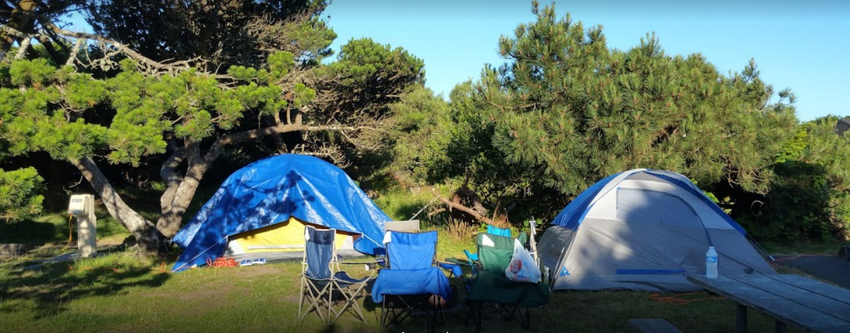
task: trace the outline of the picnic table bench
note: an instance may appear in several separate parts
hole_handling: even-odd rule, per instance
[[[850,332],[850,290],[845,289],[793,274],[774,274],[770,275],[752,274],[724,276],[713,279],[698,275],[689,275],[687,279],[698,286],[737,302],[737,332],[747,332],[747,308],[755,308],[775,318],[776,332],[784,332],[786,324],[805,332]]]

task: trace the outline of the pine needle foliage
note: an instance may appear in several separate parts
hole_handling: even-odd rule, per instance
[[[440,179],[461,179],[486,198],[490,207],[528,207],[526,214],[552,214],[592,184],[609,175],[635,168],[661,169],[679,172],[708,189],[720,183],[748,192],[764,194],[769,191],[774,160],[797,124],[790,92],[784,91],[773,101],[773,88],[761,80],[755,62],[751,60],[740,72],[723,75],[701,54],[667,55],[655,34],[649,34],[628,51],[609,48],[601,25],[588,27],[571,19],[569,14],[558,18],[553,5],[540,8],[535,0],[532,10],[537,21],[518,25],[512,36],[501,36],[498,50],[507,62],[499,67],[485,66],[479,81],[458,85],[451,96],[448,129],[441,130],[442,156],[427,158],[443,167],[430,170],[429,181]]]

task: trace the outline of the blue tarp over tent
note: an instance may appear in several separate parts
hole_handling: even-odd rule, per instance
[[[173,267],[173,271],[180,271],[196,265],[201,266],[209,259],[215,259],[225,251],[227,241],[226,237],[286,221],[293,217],[303,221],[361,235],[354,243],[354,249],[367,254],[383,251],[382,240],[386,222],[392,220],[378,208],[344,171],[333,165],[314,157],[302,155],[285,154],[259,160],[237,171],[227,178],[215,194],[172,240],[185,250]]]

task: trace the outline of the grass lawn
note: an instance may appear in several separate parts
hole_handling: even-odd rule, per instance
[[[323,325],[315,314],[310,314],[303,320],[297,321],[300,262],[281,262],[238,268],[201,268],[175,274],[167,273],[171,263],[146,263],[136,259],[128,252],[116,252],[102,257],[67,263],[41,264],[30,258],[17,258],[0,264],[0,332],[319,332],[415,332],[425,330],[417,320],[411,318],[402,325],[383,329],[377,321],[381,310],[368,297],[360,302],[367,318],[363,323],[346,314],[330,328]],[[631,318],[664,318],[685,332],[733,332],[735,325],[735,304],[727,300],[710,299],[706,293],[654,295],[646,292],[559,292],[554,293],[545,309],[531,309],[532,332],[579,332],[634,331],[626,322]],[[445,324],[437,327],[437,332],[474,332],[473,324],[463,325],[468,310],[462,306],[464,294],[459,292],[460,307],[445,313]],[[438,257],[459,256],[462,248],[471,248],[472,241],[460,239],[441,232]],[[773,319],[756,311],[749,311],[750,330],[756,332],[773,330]],[[497,319],[487,328],[488,332],[513,332],[523,330],[518,324]],[[658,301],[659,296],[696,300],[686,304]],[[355,274],[367,274],[357,264],[348,269]],[[453,279],[453,283],[460,287],[461,279]]]
[[[326,327],[312,312],[303,320],[297,320],[301,262],[278,262],[239,268],[198,268],[175,274],[169,272],[174,259],[164,262],[150,262],[134,258],[132,253],[117,251],[101,257],[66,263],[39,263],[40,258],[57,254],[68,239],[67,215],[56,213],[30,222],[0,225],[0,242],[42,244],[46,246],[28,256],[0,261],[0,332],[363,332],[422,332],[425,327],[412,318],[401,325],[383,329],[379,323],[380,308],[367,297],[359,301],[367,320],[361,322],[346,314],[331,327]],[[552,294],[551,300],[545,309],[531,309],[531,332],[637,332],[627,324],[630,318],[664,318],[685,332],[729,332],[735,330],[735,303],[705,293],[656,295],[651,293],[620,291],[593,292],[559,291]],[[477,228],[445,223],[439,216],[428,218],[424,214],[418,218],[427,220],[428,228],[439,230],[438,258],[463,257],[462,249],[473,249],[472,237]],[[424,192],[420,194],[396,193],[376,199],[376,203],[394,219],[408,219],[433,198]],[[445,324],[437,327],[436,332],[474,332],[474,324],[464,325],[467,313],[461,279],[453,277],[452,281],[458,288],[458,307],[445,312]],[[100,244],[118,244],[128,233],[103,210],[98,210],[98,239]],[[773,319],[752,309],[749,313],[749,329],[754,332],[773,331]],[[523,331],[519,324],[498,319],[486,329],[490,332],[510,332]],[[773,253],[794,253],[795,248],[767,247]],[[357,264],[348,269],[354,275],[368,274]],[[818,252],[833,247],[829,245],[802,251]]]

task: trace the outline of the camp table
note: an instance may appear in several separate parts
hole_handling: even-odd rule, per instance
[[[737,302],[737,332],[747,332],[747,308],[755,308],[775,318],[776,332],[784,332],[786,324],[805,332],[850,332],[850,290],[845,289],[793,274],[746,274],[742,275],[721,276],[715,279],[710,279],[703,275],[689,275],[687,279],[698,286]]]

